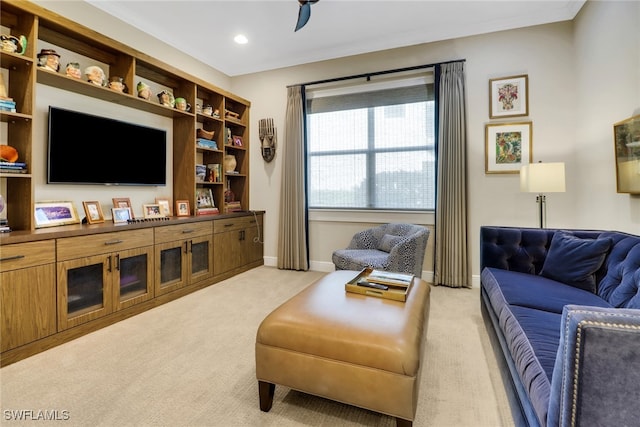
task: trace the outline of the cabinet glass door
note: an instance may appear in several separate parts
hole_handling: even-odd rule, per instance
[[[109,272],[114,258],[110,255],[98,255],[75,260],[58,262],[58,276],[60,280],[58,287],[58,306],[59,316],[58,321],[59,329],[65,329],[95,319],[112,311],[111,299],[106,297],[109,290]]]
[[[152,256],[153,252],[152,247],[148,247],[119,252],[116,255],[115,270],[119,273],[116,279],[118,283],[118,293],[116,303],[117,309],[121,309],[152,298],[153,294],[152,279],[153,275],[152,262]]]
[[[191,283],[212,277],[213,273],[212,248],[212,239],[211,235],[206,237],[195,238],[190,241],[191,271]]]
[[[188,245],[186,241],[177,241],[156,245],[156,278],[155,295],[157,296],[172,291],[186,285],[186,269],[187,249]]]

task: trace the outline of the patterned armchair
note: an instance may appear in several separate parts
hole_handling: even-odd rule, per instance
[[[376,269],[413,274],[417,277],[421,277],[423,264],[429,233],[429,229],[420,225],[391,223],[385,224],[356,233],[346,249],[336,250],[332,256],[332,260],[335,265],[336,270],[361,270],[368,266]]]

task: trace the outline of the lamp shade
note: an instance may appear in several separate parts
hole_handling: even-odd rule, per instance
[[[533,163],[522,166],[520,173],[520,190],[523,192],[544,193],[555,192],[565,192],[565,165],[562,161],[557,163]]]

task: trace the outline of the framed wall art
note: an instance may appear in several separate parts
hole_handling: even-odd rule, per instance
[[[176,200],[176,216],[180,217],[183,216],[190,216],[190,210],[189,201],[187,200]]]
[[[112,210],[112,217],[114,224],[126,223],[133,218],[132,211],[130,207],[113,207]]]
[[[34,207],[35,227],[40,228],[65,225],[76,224],[80,222],[78,215],[73,202],[67,201],[52,201],[50,202],[35,202]]]
[[[640,194],[640,114],[627,119],[613,124],[616,167],[616,175],[617,193]]]
[[[243,146],[243,142],[242,137],[237,135],[233,135],[233,145],[236,146],[241,147]]]
[[[500,118],[526,116],[529,114],[528,99],[528,75],[513,76],[500,78],[490,79],[489,83],[490,99],[489,103],[490,119]]]
[[[88,224],[103,223],[104,221],[104,216],[99,201],[83,201],[83,205],[87,221]]]
[[[532,162],[532,122],[521,122],[519,123],[506,123],[486,124],[485,129],[485,172],[489,174],[492,173],[519,173],[521,166]]]

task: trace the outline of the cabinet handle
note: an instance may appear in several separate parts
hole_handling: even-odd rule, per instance
[[[3,258],[0,258],[0,262],[7,261],[15,260],[25,258],[25,255],[16,255],[14,256],[7,257]]]
[[[230,227],[234,225],[233,223],[227,223],[229,224],[224,224],[225,229],[226,228]]]
[[[107,270],[108,272],[112,272],[112,257],[110,254],[107,258],[107,261],[108,265]]]
[[[116,239],[116,240],[109,241],[105,242],[105,245],[113,245],[118,244],[123,242],[123,240]]]
[[[184,244],[184,253],[187,254],[188,252],[188,241],[185,241]]]
[[[182,233],[185,234],[193,233],[195,231],[192,229],[185,229],[187,230],[183,230]]]
[[[116,256],[116,263],[115,261],[116,266],[116,270],[120,271],[120,256],[118,253]]]

